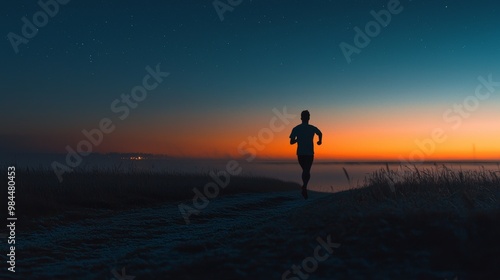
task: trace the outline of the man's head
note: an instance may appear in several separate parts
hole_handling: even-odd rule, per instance
[[[301,112],[301,118],[302,122],[308,123],[306,122],[308,122],[310,118],[310,114],[308,110],[305,110]]]

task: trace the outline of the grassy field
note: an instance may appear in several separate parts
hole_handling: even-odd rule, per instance
[[[40,215],[52,214],[67,210],[82,208],[107,209],[127,209],[133,207],[149,206],[159,203],[191,199],[194,194],[192,189],[196,187],[202,191],[205,185],[213,180],[208,174],[158,173],[143,171],[135,171],[125,172],[112,169],[88,170],[80,170],[67,174],[63,182],[59,183],[51,170],[38,169],[18,170],[16,199],[19,214],[34,217]],[[446,204],[452,206],[456,203],[464,203],[465,209],[473,209],[490,208],[497,195],[500,184],[500,172],[483,169],[476,171],[465,171],[453,170],[443,165],[432,168],[402,167],[397,170],[391,170],[388,166],[373,173],[365,178],[364,184],[348,192],[358,205],[378,206],[382,201],[384,205],[398,204],[401,208],[418,209],[424,206],[438,209]],[[259,192],[293,190],[300,188],[298,184],[270,178],[242,176],[232,176],[228,187],[220,190],[222,195],[250,192]],[[346,176],[349,180],[349,171],[345,170]]]
[[[301,198],[298,184],[268,178],[232,176],[228,187],[221,192],[221,196],[240,193],[272,192],[293,190],[297,192],[237,196],[222,198],[214,204],[215,208],[205,210],[188,225],[184,224],[176,206],[177,201],[193,199],[193,187],[201,188],[213,179],[207,174],[187,174],[135,172],[122,173],[111,170],[85,170],[71,173],[61,185],[50,170],[19,170],[17,176],[16,205],[24,223],[31,217],[36,238],[44,237],[54,242],[75,245],[58,247],[58,255],[71,255],[79,263],[81,256],[75,248],[93,250],[97,248],[78,247],[84,239],[86,244],[104,244],[103,248],[124,240],[137,245],[129,250],[136,253],[121,256],[123,263],[133,264],[131,271],[146,278],[169,277],[173,279],[203,279],[207,275],[223,275],[235,280],[239,276],[274,275],[276,279],[293,264],[299,264],[313,252],[311,248],[317,237],[331,236],[332,241],[341,244],[313,273],[312,279],[497,279],[500,274],[500,246],[497,241],[500,234],[500,172],[482,168],[475,171],[453,170],[441,164],[431,168],[401,167],[396,170],[387,166],[367,176],[363,185],[347,191],[329,194],[312,194],[307,202]],[[32,253],[33,264],[46,258],[35,253],[49,250],[32,240],[36,247],[25,249]],[[155,209],[146,208],[173,202],[160,213]],[[54,264],[68,262],[64,267],[70,271],[73,264],[67,260],[55,259]],[[88,227],[97,227],[101,229],[97,234],[88,235]],[[169,267],[164,265],[172,255],[177,262]],[[144,254],[144,247],[155,250],[156,255]],[[99,261],[95,271],[107,271]],[[165,251],[165,239],[173,247]],[[164,261],[162,265],[155,265],[152,259]],[[125,249],[119,245],[114,248],[118,253]],[[37,217],[59,217],[39,220],[37,225]],[[119,211],[137,208],[133,213]],[[103,209],[106,215],[95,214]],[[136,229],[128,224],[139,225]],[[52,234],[60,233],[51,240]],[[177,241],[184,235],[186,240]],[[144,234],[149,237],[142,242]],[[350,174],[345,170],[347,180]]]
[[[73,210],[89,209],[116,210],[130,209],[138,207],[151,207],[162,203],[192,199],[194,195],[193,188],[197,188],[202,192],[205,185],[213,180],[208,174],[160,173],[153,173],[145,171],[135,171],[125,172],[112,169],[90,170],[77,170],[66,175],[63,182],[59,183],[52,170],[34,169],[17,170],[16,175],[17,186],[16,195],[17,213],[23,217],[32,218],[49,215],[60,214]],[[229,185],[225,189],[220,188],[220,195],[226,195],[239,193],[296,190],[301,189],[298,184],[270,178],[243,176],[231,176]]]
[[[290,223],[294,224],[296,230],[319,236],[331,234],[333,240],[342,243],[342,247],[336,255],[341,271],[336,271],[337,275],[350,275],[350,273],[361,273],[365,279],[373,278],[381,278],[422,279],[467,279],[498,279],[500,275],[500,246],[497,241],[500,234],[500,172],[482,169],[475,171],[452,170],[445,166],[437,165],[433,168],[421,169],[414,167],[403,167],[397,170],[383,168],[367,177],[364,185],[356,189],[338,193],[320,200],[289,217]],[[411,274],[416,278],[406,278]]]

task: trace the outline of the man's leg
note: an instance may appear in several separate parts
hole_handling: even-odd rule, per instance
[[[302,172],[302,179],[303,183],[302,190],[302,194],[306,200],[308,196],[307,193],[307,186],[310,179],[310,170],[312,166],[313,160],[313,156],[311,155],[299,155],[298,157],[299,163],[303,171]]]
[[[313,160],[313,156],[305,155],[299,155],[298,157],[299,163],[303,171],[302,174],[303,187],[307,188],[308,183],[310,179],[310,171],[312,166]]]

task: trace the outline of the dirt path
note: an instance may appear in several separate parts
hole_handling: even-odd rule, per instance
[[[186,226],[176,204],[169,204],[161,207],[127,211],[106,217],[87,219],[20,236],[18,248],[19,252],[16,276],[20,279],[28,276],[34,279],[112,279],[114,275],[111,270],[115,268],[120,276],[122,267],[126,268],[126,274],[136,276],[135,280],[146,279],[156,279],[159,272],[168,273],[180,273],[185,269],[207,265],[215,259],[207,260],[211,255],[228,265],[233,262],[233,273],[244,275],[251,274],[238,264],[244,265],[251,262],[245,252],[244,244],[256,238],[273,238],[264,236],[268,227],[285,231],[289,226],[283,217],[305,204],[314,202],[321,194],[313,195],[307,202],[300,198],[298,192],[273,193],[229,196],[214,200],[197,216],[193,215],[191,224]],[[282,271],[277,269],[276,276],[281,275]],[[269,244],[268,250],[272,250],[273,244]]]

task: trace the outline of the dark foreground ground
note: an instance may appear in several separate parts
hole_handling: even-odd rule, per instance
[[[148,190],[148,183],[141,186],[145,190],[140,200],[135,200],[123,193],[112,201],[101,204],[90,207],[84,198],[75,199],[85,206],[60,204],[38,214],[26,211],[25,226],[18,234],[16,274],[8,273],[5,266],[6,257],[3,253],[0,279],[283,279],[498,279],[500,275],[500,185],[497,173],[492,171],[460,172],[437,166],[431,170],[404,169],[400,171],[382,170],[372,175],[362,188],[334,194],[312,193],[309,200],[303,201],[296,184],[258,178],[237,178],[227,188],[236,187],[231,191],[215,198],[186,224],[179,211],[179,202],[189,203],[189,198],[168,199],[162,203],[157,192],[169,193],[159,187]],[[156,194],[156,203],[147,206],[151,193]],[[89,174],[88,181],[101,182],[95,174]],[[129,191],[134,185],[133,177],[126,179]],[[121,204],[123,197],[132,206],[129,210]],[[29,176],[25,176],[25,189],[30,190]],[[96,174],[112,182],[110,174]],[[79,179],[80,184],[90,184],[82,175]],[[150,184],[164,180],[151,176]],[[240,192],[236,191],[238,185],[246,187]],[[206,181],[206,177],[201,176],[200,182]],[[124,184],[124,178],[115,179]]]

